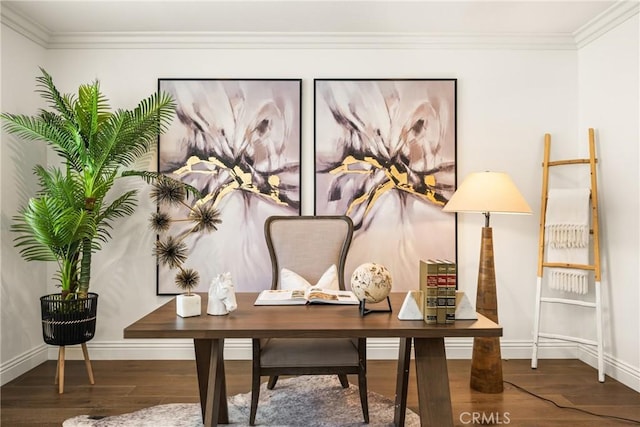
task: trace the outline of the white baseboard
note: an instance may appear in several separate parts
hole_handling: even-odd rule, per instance
[[[188,360],[194,358],[193,344],[191,340],[152,339],[129,339],[125,341],[106,342],[91,341],[87,344],[91,359],[96,360]],[[368,359],[377,360],[392,360],[397,358],[398,352],[398,338],[372,338],[368,339],[367,352]],[[541,341],[539,354],[541,358],[552,359],[578,359],[578,348],[575,343],[563,342],[545,342]],[[471,359],[473,338],[446,338],[445,343],[447,358],[452,359]],[[225,358],[229,360],[251,360],[251,339],[226,339],[225,344]],[[507,341],[503,339],[501,343],[502,357],[506,359],[526,359],[531,357],[531,342],[514,340]],[[67,347],[66,355],[69,360],[82,360],[81,346]],[[57,359],[57,347],[49,347],[49,359]]]
[[[532,345],[531,341],[519,340],[507,340],[501,339],[500,345],[502,358],[506,360],[511,359],[530,359],[532,355]],[[473,342],[473,338],[445,338],[446,355],[448,359],[471,359]],[[577,359],[577,346],[573,343],[541,343],[539,344],[546,359]]]
[[[574,342],[540,339],[538,345],[538,359],[578,359],[578,345]],[[507,341],[501,340],[502,357],[505,359],[531,359],[532,355],[533,347],[532,341],[528,340],[515,340]]]
[[[640,368],[632,366],[625,362],[612,358],[610,355],[604,354],[604,368],[605,374],[615,379],[630,388],[640,393]],[[591,366],[597,370],[597,351],[594,346],[579,345],[579,355],[578,359]],[[597,380],[597,371],[594,375]]]
[[[191,360],[195,358],[192,340],[173,340],[169,339],[155,340],[146,339],[142,340],[129,339],[125,342],[104,342],[90,341],[87,345],[91,360]],[[396,359],[398,352],[398,338],[389,338],[385,339],[368,339],[367,353],[368,359]],[[226,339],[225,344],[225,360],[250,360],[252,356],[251,339]],[[70,360],[82,360],[83,356],[80,345],[66,348],[66,358]],[[57,359],[57,347],[49,347],[49,359]]]
[[[87,345],[91,360],[193,360],[195,355],[192,340],[152,339],[129,340],[123,341],[90,341]],[[5,363],[0,366],[0,380],[3,385],[47,360],[57,360],[58,347],[48,346],[43,344]],[[590,347],[568,342],[549,341],[539,341],[539,359],[578,359],[592,366],[597,366],[597,356]],[[640,370],[626,363],[617,360],[609,355],[605,355],[605,370],[606,374],[640,393]],[[367,354],[369,360],[395,360],[398,354],[398,338],[372,338],[368,340]],[[532,341],[520,340],[507,340],[501,339],[501,351],[503,359],[531,359]],[[446,338],[445,343],[447,359],[471,359],[473,338]],[[225,359],[230,360],[251,360],[251,339],[226,339],[225,344]],[[79,345],[66,348],[66,360],[82,360],[83,356]]]
[[[48,346],[44,343],[28,351],[15,357],[0,365],[0,385],[3,385],[7,383],[43,363],[49,359],[48,354]]]

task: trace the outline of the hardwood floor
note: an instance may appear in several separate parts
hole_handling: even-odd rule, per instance
[[[505,360],[503,366],[505,389],[502,394],[485,394],[469,390],[470,360],[448,360],[448,366],[455,426],[490,424],[530,427],[581,426],[591,427],[640,425],[640,394],[608,377],[604,383],[598,383],[595,369],[577,360],[540,360],[538,370],[530,369],[530,360]],[[92,361],[96,385],[89,385],[83,361],[67,361],[65,369],[65,393],[60,396],[54,383],[56,361],[48,361],[1,388],[1,426],[60,426],[65,419],[81,414],[102,415],[120,414],[163,403],[198,402],[195,361],[155,361]],[[369,390],[384,395],[393,400],[395,393],[396,362],[372,360],[368,362]],[[249,361],[226,361],[228,396],[250,391],[251,373]],[[635,423],[598,417],[570,409],[562,409],[518,389],[512,383],[564,406],[579,408],[592,412],[639,420]],[[412,365],[409,389],[408,407],[417,412],[417,395],[415,387],[415,373]]]

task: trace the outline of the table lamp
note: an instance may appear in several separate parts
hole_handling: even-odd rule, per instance
[[[443,209],[446,212],[473,212],[485,214],[485,225],[482,230],[479,269],[477,287],[476,311],[498,324],[498,313],[494,261],[492,231],[490,227],[490,213],[501,213],[531,214],[531,209],[507,174],[487,171],[470,174],[457,189]],[[474,337],[472,360],[470,385],[472,389],[487,393],[501,393],[503,389],[502,367],[499,337]]]

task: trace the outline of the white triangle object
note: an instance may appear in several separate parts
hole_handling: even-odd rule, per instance
[[[465,293],[461,291],[456,291],[456,303],[455,320],[477,320],[477,314],[475,309],[474,309]]]
[[[423,306],[424,296],[422,291],[418,290],[413,290],[408,292],[403,303],[398,315],[398,319],[403,320],[423,320]]]

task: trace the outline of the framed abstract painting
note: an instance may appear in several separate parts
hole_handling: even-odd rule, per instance
[[[353,271],[362,263],[373,262],[383,264],[392,274],[394,291],[418,289],[419,260],[436,259],[456,260],[456,216],[441,209],[454,192],[456,183],[456,121],[457,79],[314,79],[315,148],[315,214],[320,215],[346,214],[353,219],[355,231],[345,270],[348,280]]]
[[[190,233],[189,224],[173,223],[170,232],[174,235],[183,237],[188,249],[188,258],[184,265],[199,272],[200,280],[195,292],[206,292],[213,277],[226,272],[230,272],[237,291],[255,291],[269,288],[271,284],[271,264],[265,241],[263,228],[265,219],[272,215],[300,215],[301,79],[158,79],[158,89],[172,95],[176,103],[176,116],[168,130],[159,138],[158,157],[158,171],[192,186],[201,192],[202,198],[197,201],[189,199],[191,203],[209,203],[218,210],[222,221],[213,233]],[[174,282],[175,272],[164,266],[158,266],[157,283],[157,295],[168,295],[180,293]],[[174,217],[185,217],[185,212],[174,212]]]

